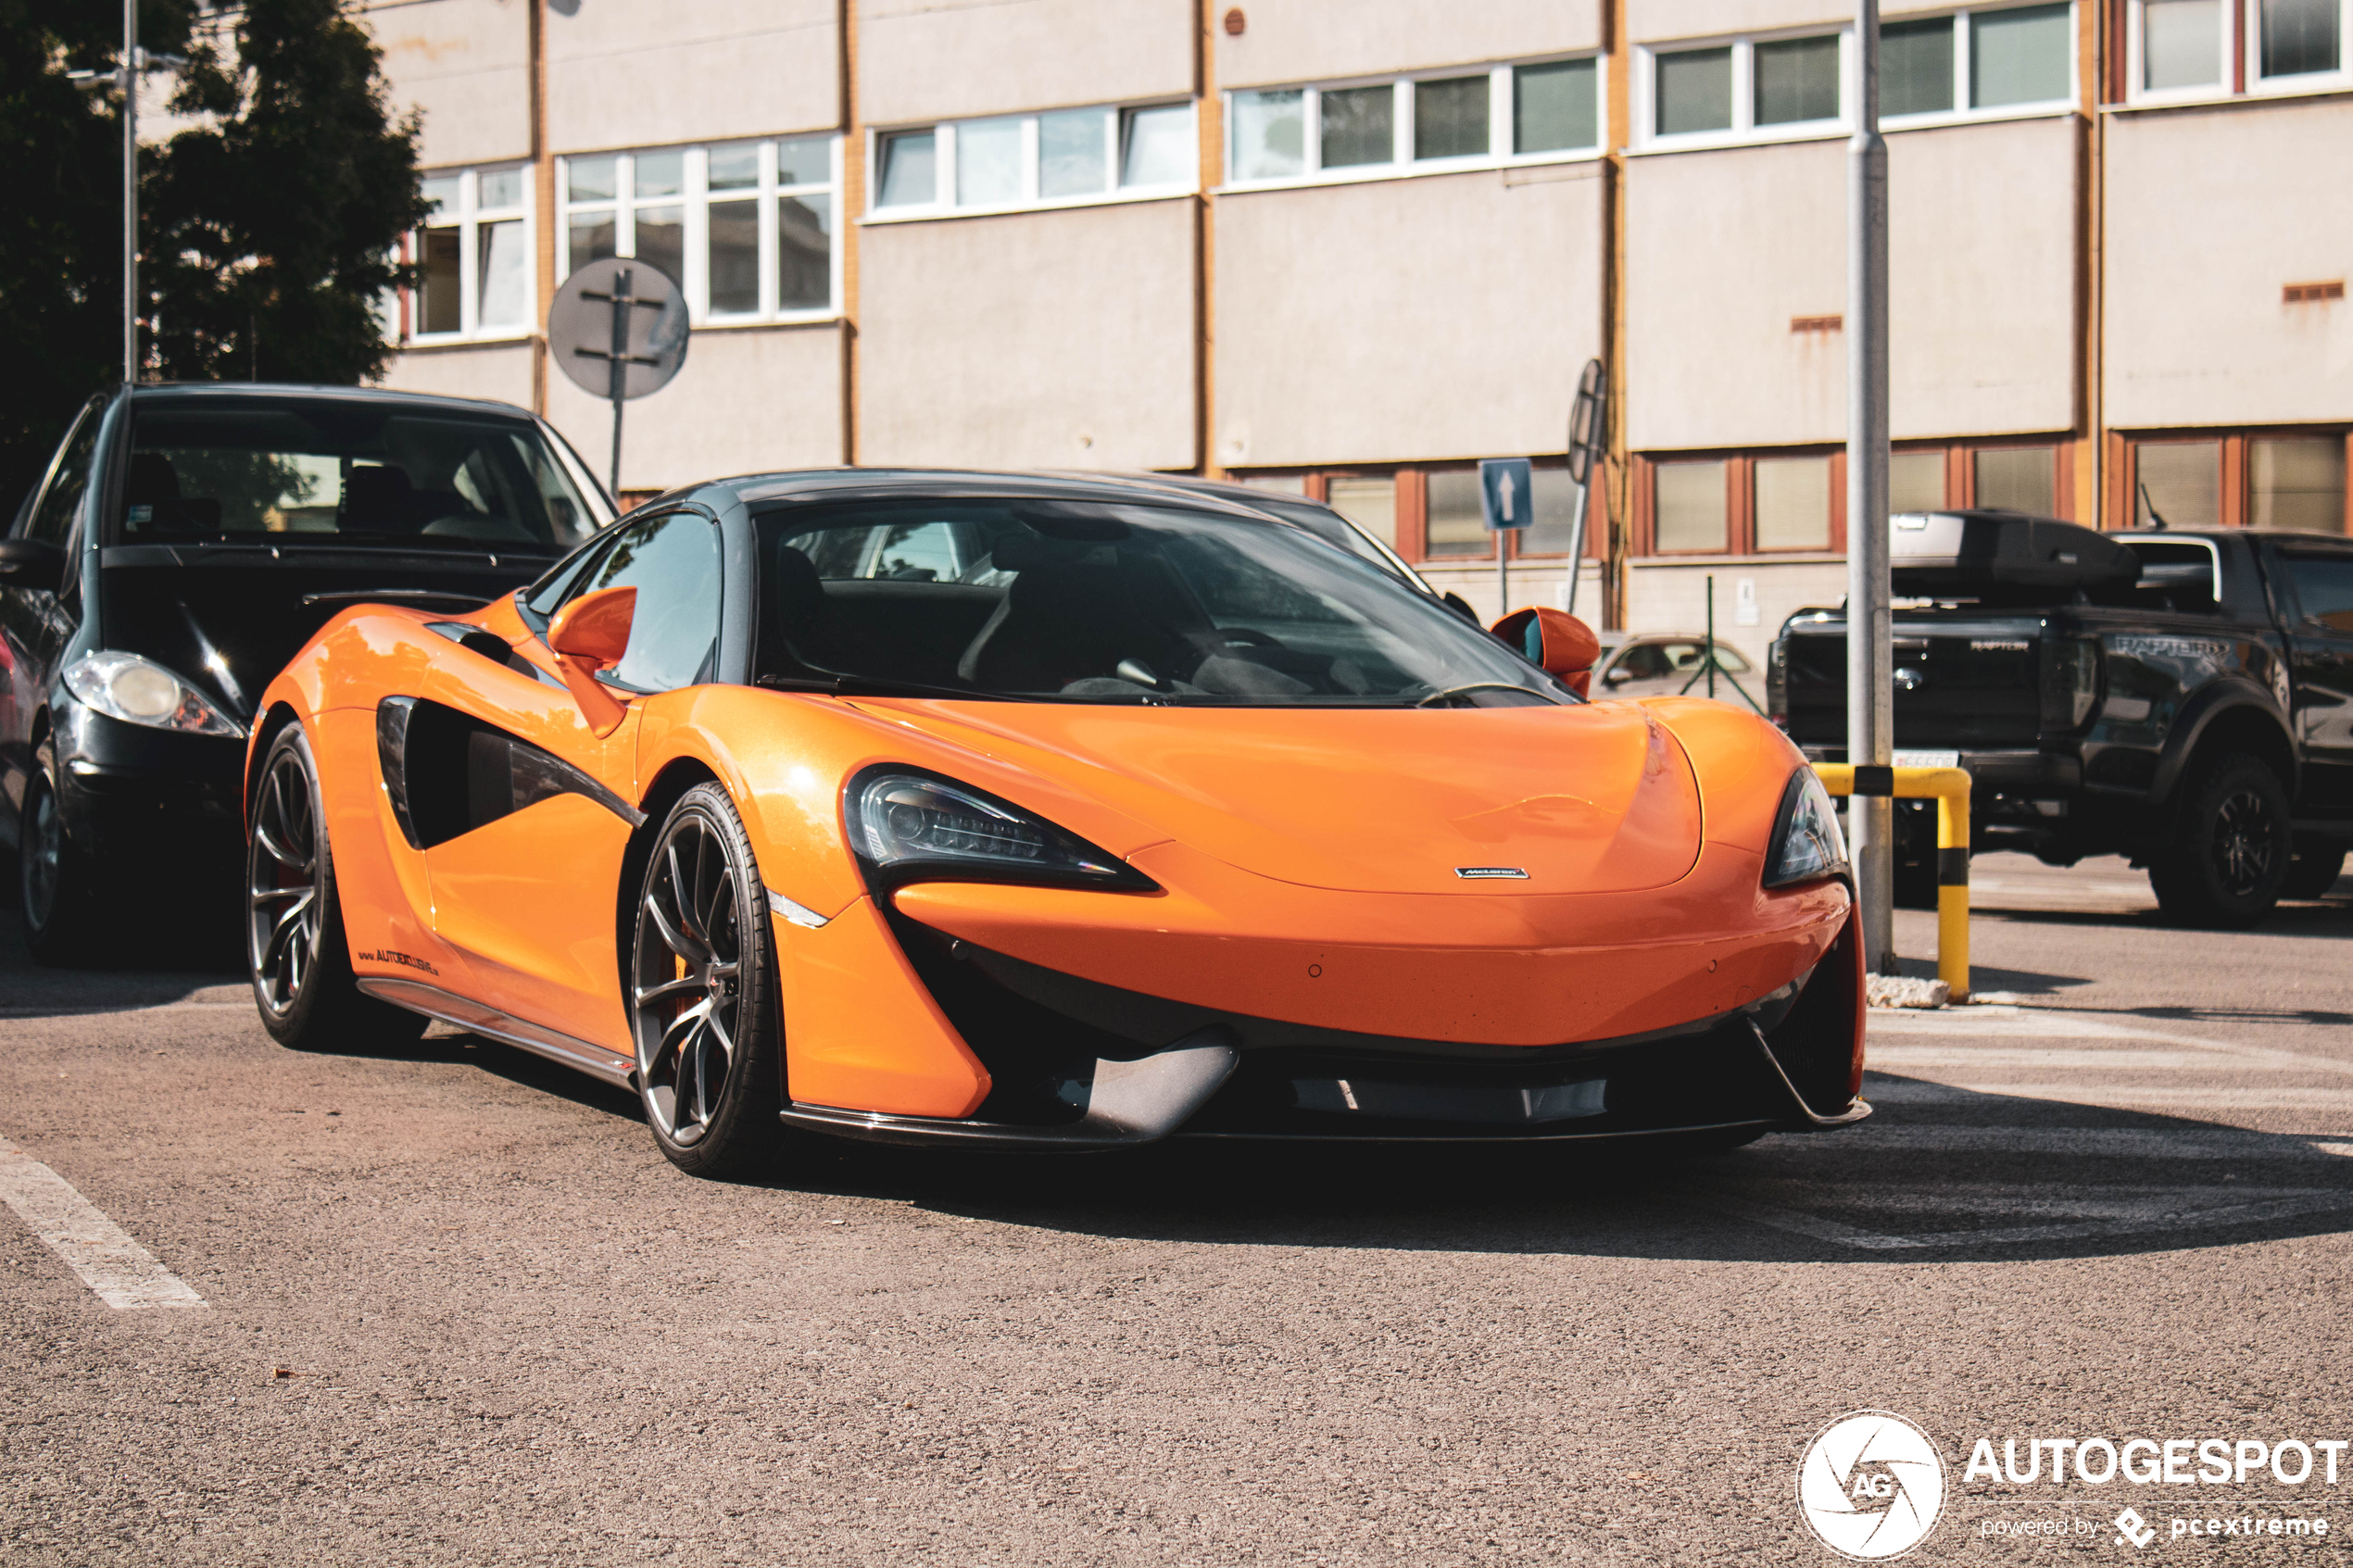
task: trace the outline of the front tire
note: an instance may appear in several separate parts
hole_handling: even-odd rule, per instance
[[[2241,753],[2215,758],[2195,775],[2184,797],[2176,841],[2150,861],[2149,879],[2163,913],[2177,923],[2217,929],[2246,929],[2269,915],[2283,893],[2294,850],[2289,798],[2276,773],[2259,759]]]
[[[295,1049],[368,1048],[414,1042],[429,1021],[359,993],[350,960],[315,760],[301,725],[292,723],[276,736],[265,754],[250,811],[246,861],[245,926],[247,967],[264,1027],[278,1043]]]
[[[741,822],[724,788],[708,783],[689,790],[673,809],[657,834],[640,885],[629,981],[639,1087],[649,1127],[662,1154],[682,1171],[699,1176],[738,1175],[773,1162],[786,1143],[782,1125],[783,1073],[774,942],[766,892]]]
[[[88,960],[96,949],[95,935],[102,912],[98,870],[92,858],[67,833],[61,794],[63,784],[53,740],[44,739],[35,750],[27,786],[19,834],[19,907],[27,947],[37,961],[49,965],[69,965]]]

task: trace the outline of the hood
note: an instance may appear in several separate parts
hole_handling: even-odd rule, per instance
[[[491,557],[472,551],[445,558],[404,551],[282,547],[132,546],[109,547],[100,556],[100,637],[106,646],[151,658],[200,686],[240,720],[249,719],[264,687],[327,621],[360,599],[346,598],[305,605],[309,596],[371,594],[388,589],[456,596],[444,601],[391,596],[384,602],[461,614],[468,605],[522,586],[546,569],[547,559],[535,555]]]
[[[1697,859],[1702,823],[1696,782],[1680,743],[1635,705],[1479,709],[1234,709],[859,699],[864,709],[1028,771],[1042,773],[1171,838],[1250,872],[1292,884],[1342,891],[1466,895],[1621,892],[1664,885],[1683,877]],[[1512,868],[1527,878],[1463,878],[1458,868]],[[1104,847],[1131,855],[1145,842]]]

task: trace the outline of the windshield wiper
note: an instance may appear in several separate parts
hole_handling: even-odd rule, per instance
[[[765,689],[845,696],[927,696],[961,700],[1035,701],[1038,699],[1010,694],[967,690],[903,680],[853,674],[830,677],[796,677],[768,674],[757,677],[753,684]]]

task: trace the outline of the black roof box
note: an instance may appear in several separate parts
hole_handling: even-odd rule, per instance
[[[2132,592],[2141,573],[2140,558],[2112,536],[2072,523],[1994,508],[1897,514],[1891,519],[1891,572],[1894,593],[1905,597],[1969,598],[1986,602],[2045,603],[2072,599],[2078,592],[2096,600]]]

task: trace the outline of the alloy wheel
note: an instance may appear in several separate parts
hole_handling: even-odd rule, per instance
[[[320,939],[320,880],[319,837],[311,783],[299,753],[291,748],[281,751],[270,764],[257,797],[248,860],[248,957],[263,1002],[280,1015],[293,1007],[316,962]]]
[[[662,1137],[682,1148],[701,1142],[719,1112],[742,1035],[742,962],[747,945],[738,872],[718,825],[698,810],[688,810],[673,822],[655,848],[645,887],[633,972],[633,1002],[640,1081],[646,1106]]]
[[[2270,880],[2276,856],[2277,827],[2270,803],[2259,792],[2250,788],[2234,791],[2224,797],[2216,809],[2209,848],[2219,883],[2231,896],[2242,897],[2252,896]]]

